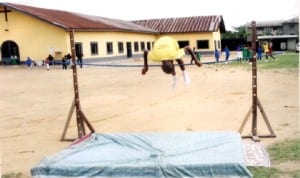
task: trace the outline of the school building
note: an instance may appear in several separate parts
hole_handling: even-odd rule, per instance
[[[162,36],[167,35],[173,37],[178,40],[180,47],[188,45],[193,48],[204,53],[212,53],[216,49],[222,49],[221,44],[221,33],[225,33],[225,27],[222,15],[208,16],[200,16],[173,18],[129,21],[96,16],[58,10],[41,8],[12,3],[6,3],[2,2],[0,5],[0,60],[2,64],[10,64],[13,59],[17,59],[20,62],[24,62],[28,56],[35,60],[43,60],[50,54],[57,60],[61,60],[64,55],[71,53],[70,32],[74,30],[75,48],[76,53],[83,53],[85,61],[95,61],[111,59],[123,59],[142,56],[144,50],[151,50],[155,40]]]
[[[256,24],[256,33],[258,42],[261,44],[265,42],[272,42],[272,46],[273,50],[281,51],[285,51],[287,50],[291,51],[295,51],[297,43],[299,43],[299,17],[296,17],[286,20],[260,21],[259,20]],[[251,26],[250,24],[246,24],[248,33],[249,32],[251,32]],[[248,41],[251,41],[251,35],[248,36]]]

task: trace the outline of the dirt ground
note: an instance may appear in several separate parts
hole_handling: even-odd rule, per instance
[[[212,65],[194,66],[186,66],[191,79],[191,85],[185,86],[180,70],[177,68],[178,83],[175,89],[171,88],[172,77],[164,74],[159,67],[152,67],[144,77],[140,73],[142,68],[98,67],[85,67],[78,70],[79,89],[82,109],[86,116],[98,133],[108,132],[187,131],[214,131],[223,130],[238,131],[251,105],[251,66],[243,68],[231,67],[227,65]],[[72,70],[62,70],[61,66],[52,68],[48,71],[41,67],[30,69],[24,66],[0,66],[0,131],[1,152],[0,161],[2,173],[17,172],[30,176],[30,169],[39,163],[42,158],[54,154],[68,146],[71,142],[61,142],[60,140],[74,94],[73,87]],[[298,69],[272,69],[258,72],[258,96],[277,136],[276,138],[262,139],[261,142],[266,146],[277,141],[300,136],[299,109],[299,74]],[[74,115],[67,133],[67,138],[76,138],[77,133]],[[258,134],[270,134],[266,128],[260,113],[258,111]],[[243,135],[250,133],[250,119],[244,130]],[[135,60],[132,64],[141,64],[143,61]]]

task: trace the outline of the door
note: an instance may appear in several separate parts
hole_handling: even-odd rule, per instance
[[[1,60],[2,64],[14,64],[16,62],[18,65],[20,62],[20,58],[18,45],[13,41],[5,41],[1,46]]]
[[[78,57],[78,56],[83,54],[82,51],[83,51],[82,48],[82,43],[75,43],[75,54],[76,52],[75,56]]]
[[[126,42],[127,55],[128,59],[130,57],[132,57],[132,47],[131,42]]]

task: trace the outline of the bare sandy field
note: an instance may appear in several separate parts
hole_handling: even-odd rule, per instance
[[[150,68],[145,76],[141,76],[141,68],[84,67],[78,70],[79,88],[82,110],[98,133],[105,132],[142,132],[153,131],[157,132],[170,131],[214,131],[223,130],[238,131],[239,128],[251,105],[251,67],[239,68],[226,65],[204,65],[199,68],[195,66],[186,66],[191,79],[191,85],[185,85],[180,71],[177,67],[178,82],[176,89],[171,88],[172,77],[163,73],[159,67]],[[63,70],[59,67],[52,68],[48,71],[41,67],[30,69],[24,66],[0,66],[0,123],[1,163],[2,173],[20,172],[29,177],[31,168],[38,164],[40,160],[46,156],[54,154],[68,146],[71,142],[61,142],[60,139],[74,95],[73,90],[72,70]],[[271,70],[258,70],[258,95],[277,137],[260,140],[266,146],[277,141],[300,136],[299,111],[299,74],[298,69],[275,69]],[[77,133],[74,115],[67,133],[67,138],[75,138]],[[260,113],[258,113],[258,134],[269,134],[266,128]],[[243,135],[250,133],[250,120],[244,130]],[[134,61],[133,64],[141,64],[143,61]]]

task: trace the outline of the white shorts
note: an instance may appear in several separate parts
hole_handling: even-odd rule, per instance
[[[236,58],[240,59],[241,57],[242,59],[242,51],[237,51],[236,56]]]

